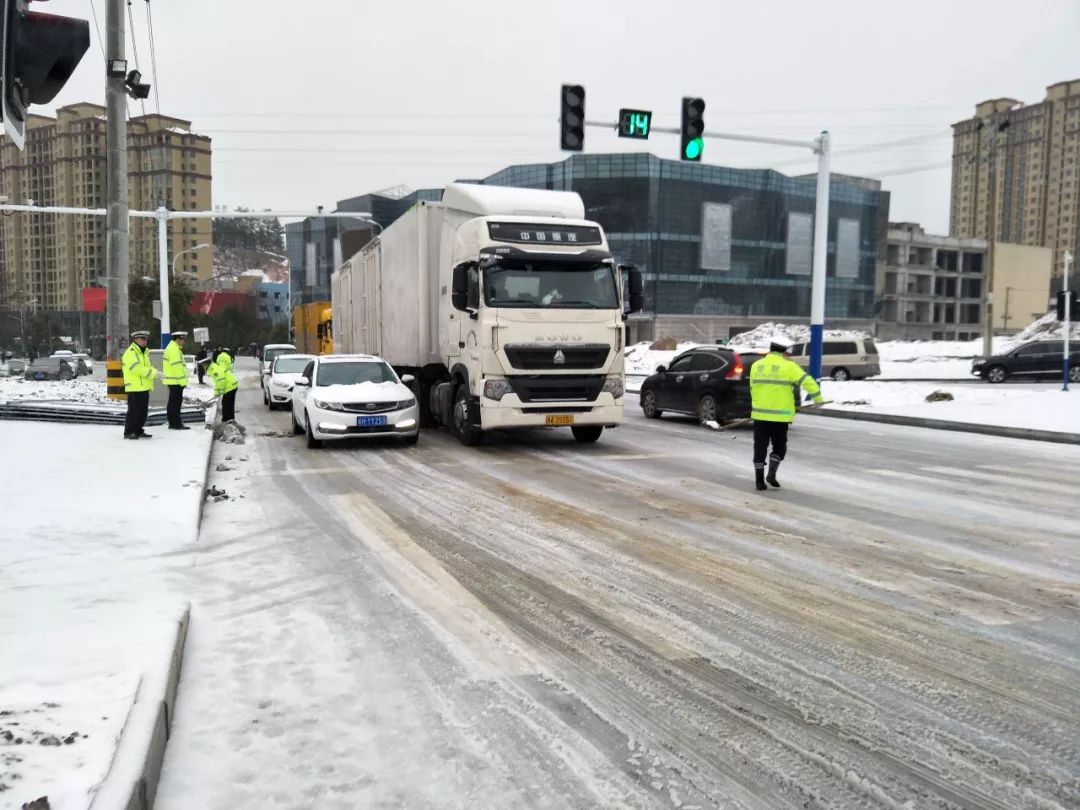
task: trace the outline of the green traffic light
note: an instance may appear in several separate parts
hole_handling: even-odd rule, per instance
[[[699,137],[691,140],[686,144],[685,151],[685,158],[689,160],[695,160],[699,159],[703,151],[703,139]]]

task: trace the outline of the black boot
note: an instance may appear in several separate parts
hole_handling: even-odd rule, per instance
[[[779,465],[782,460],[773,455],[770,459],[769,469],[768,474],[765,480],[772,486],[776,488],[780,488],[780,484],[777,479],[776,475]]]
[[[765,479],[765,472],[763,468],[757,467],[755,470],[755,475],[756,489],[760,491],[767,490]]]

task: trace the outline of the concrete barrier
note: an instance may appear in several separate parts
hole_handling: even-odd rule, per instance
[[[107,395],[109,399],[126,400],[126,396],[124,388],[122,368],[122,364],[120,360],[106,360],[106,373]]]
[[[889,424],[1011,438],[1066,444],[1080,444],[1080,434],[1003,426],[987,425],[928,418],[828,408],[802,409],[800,414]]]

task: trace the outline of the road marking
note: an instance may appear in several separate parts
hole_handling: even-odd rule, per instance
[[[540,668],[516,641],[517,635],[447,571],[440,562],[414,541],[412,537],[370,499],[361,493],[328,498],[331,503],[348,523],[353,533],[378,559],[387,578],[405,600],[426,617],[473,676],[480,679],[535,674]]]

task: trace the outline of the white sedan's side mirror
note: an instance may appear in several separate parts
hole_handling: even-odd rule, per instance
[[[410,385],[415,382],[415,377],[410,374],[406,374],[401,377],[401,382],[406,385]]]
[[[307,377],[301,377],[296,380],[294,385],[298,387],[309,387],[311,383]]]

